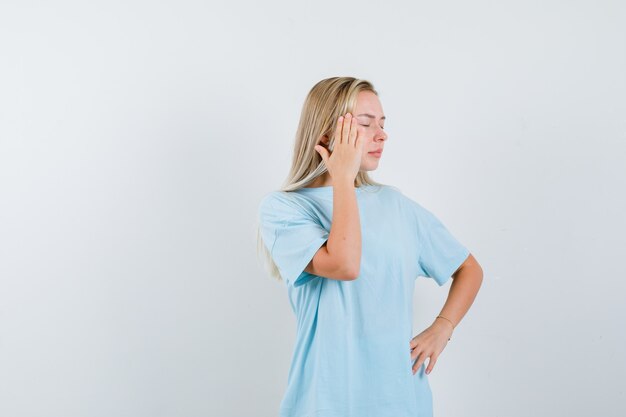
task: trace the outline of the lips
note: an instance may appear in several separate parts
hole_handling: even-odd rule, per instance
[[[378,156],[380,156],[381,155],[383,150],[381,149],[377,149],[379,150],[369,152],[367,153],[372,154]]]

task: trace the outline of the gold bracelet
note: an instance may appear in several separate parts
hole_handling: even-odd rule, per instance
[[[455,327],[455,326],[453,322],[447,318],[441,315],[438,315],[437,318],[442,318],[448,321],[452,324],[453,328],[454,331]],[[452,338],[447,339],[450,341],[451,339]]]

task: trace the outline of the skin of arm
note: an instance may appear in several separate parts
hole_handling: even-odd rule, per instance
[[[331,227],[327,241],[316,253],[304,271],[327,278],[342,280],[354,280],[359,276],[361,259],[361,236],[360,217],[357,202],[355,184],[355,178],[359,171],[362,160],[364,141],[359,135],[356,119],[348,112],[344,117],[340,116],[336,127],[335,138],[335,146],[331,155],[326,147],[316,144],[316,150],[321,156],[329,172],[317,179],[323,183],[330,182],[333,187],[333,210]],[[323,142],[328,147],[328,136],[323,136]]]
[[[354,280],[359,276],[361,259],[361,234],[360,219],[354,184],[353,180],[348,179],[340,181],[336,181],[333,185],[333,210],[331,226],[327,242],[317,252],[305,270],[310,273],[332,279],[347,280]]]
[[[430,326],[410,341],[411,356],[412,360],[418,359],[412,368],[414,375],[428,356],[430,358],[425,372],[429,374],[433,369],[438,357],[445,347],[454,329],[465,315],[473,303],[475,299],[483,280],[483,270],[471,253],[452,276],[453,280],[446,300],[440,314],[451,321],[437,317]]]

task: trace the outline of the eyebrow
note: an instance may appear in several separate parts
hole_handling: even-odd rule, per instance
[[[365,116],[370,118],[375,119],[375,116],[370,114],[365,113],[363,114],[356,115],[358,116],[356,117],[361,116]],[[386,116],[382,116],[381,119],[381,120],[386,119]]]

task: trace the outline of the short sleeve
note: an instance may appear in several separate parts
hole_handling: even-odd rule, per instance
[[[262,200],[259,207],[259,220],[263,242],[279,270],[281,276],[287,285],[297,287],[306,283],[317,276],[304,271],[309,262],[322,245],[327,241],[329,233],[313,214],[286,192],[276,191],[265,196]]]
[[[439,286],[443,286],[454,273],[468,257],[470,253],[468,249],[457,240],[434,214],[417,203],[413,202],[417,219],[418,233],[420,244],[418,259],[419,275],[425,276],[434,279]]]

